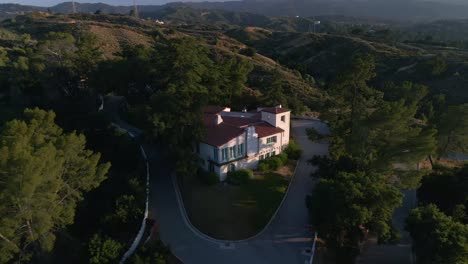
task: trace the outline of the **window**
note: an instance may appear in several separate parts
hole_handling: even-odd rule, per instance
[[[228,148],[223,148],[222,151],[222,159],[220,160],[224,161],[228,160]]]
[[[236,166],[234,164],[230,164],[229,167],[229,172],[232,172],[236,170]]]
[[[270,153],[268,153],[264,156],[267,158],[271,157],[270,156]]]
[[[270,144],[278,142],[277,141],[277,136],[275,136],[267,138],[267,144]]]
[[[285,121],[286,117],[284,114],[282,117],[281,115],[281,121],[283,122],[287,122]]]
[[[214,168],[214,164],[210,162],[209,165],[209,172],[214,172],[215,171]]]
[[[230,156],[229,156],[232,160],[232,158],[236,158],[237,156],[237,146],[232,146],[234,147],[230,147],[229,150]]]
[[[274,150],[271,154],[271,156],[275,156],[276,154],[276,152]]]
[[[260,158],[258,159],[263,160],[264,159],[264,155],[260,155]]]
[[[219,156],[218,149],[217,148],[213,148],[213,159],[214,161],[218,161],[219,157],[217,156]]]
[[[238,156],[240,156],[240,157],[244,155],[244,143],[240,143],[242,144],[238,145]]]

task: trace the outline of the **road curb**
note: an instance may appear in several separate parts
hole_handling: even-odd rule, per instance
[[[276,217],[279,211],[282,207],[287,198],[290,191],[292,185],[296,177],[296,171],[302,161],[298,160],[295,169],[282,200],[278,206],[276,210],[262,230],[261,230],[256,234],[248,238],[240,240],[227,240],[217,239],[205,234],[202,232],[192,224],[187,214],[187,213],[176,177],[176,173],[172,173],[172,180],[174,187],[179,206],[179,209],[184,219],[184,221],[189,228],[194,233],[199,237],[205,240],[210,242],[219,244],[234,243],[243,243],[248,242],[257,238],[263,234],[268,228]]]

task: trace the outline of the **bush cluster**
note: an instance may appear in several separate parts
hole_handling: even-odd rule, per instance
[[[286,165],[286,164],[288,160],[288,155],[284,152],[276,156],[271,157],[267,159],[260,161],[258,169],[263,172],[269,171],[272,170],[276,170],[282,166]]]
[[[209,172],[202,169],[200,169],[197,171],[197,175],[199,179],[202,183],[210,186],[219,183],[219,177],[213,172]]]
[[[314,141],[316,141],[322,139],[323,137],[318,131],[313,128],[309,128],[305,130],[307,131],[306,132],[308,136],[309,140]]]
[[[240,169],[242,170],[233,171],[228,173],[227,179],[229,183],[237,185],[243,185],[248,183],[249,181],[253,176],[253,171],[248,169]]]
[[[240,50],[240,54],[251,57],[255,56],[256,52],[256,49],[251,47],[250,47]]]
[[[299,146],[294,140],[290,140],[289,144],[286,148],[283,153],[285,153],[289,159],[295,160],[299,160],[302,154],[302,151]]]

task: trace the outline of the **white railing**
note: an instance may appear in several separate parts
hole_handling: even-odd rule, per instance
[[[314,238],[311,250],[311,254],[309,262],[309,264],[312,264],[314,259],[316,245],[317,237],[317,232],[315,232]]]
[[[149,164],[146,153],[141,145],[140,146],[141,153],[145,161],[146,165],[146,199],[145,210],[143,220],[139,231],[132,244],[128,250],[125,253],[121,259],[119,263],[122,264],[135,252],[137,248],[140,243],[146,229],[146,223],[148,215],[149,209],[149,181],[150,177]],[[135,137],[132,133],[128,131],[128,134],[133,138]]]

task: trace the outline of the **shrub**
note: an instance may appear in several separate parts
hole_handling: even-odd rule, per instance
[[[202,169],[199,169],[197,173],[197,175],[199,179],[202,183],[210,186],[219,183],[219,177],[213,172],[209,172]]]
[[[242,170],[233,171],[228,173],[228,177],[227,178],[228,182],[232,184],[239,185],[247,184],[252,177],[253,177],[253,173],[251,170],[247,169],[240,169]]]
[[[295,141],[291,140],[290,140],[289,144],[286,148],[284,152],[290,159],[297,160],[299,159],[302,153],[302,151],[299,146]]]
[[[93,264],[110,263],[115,263],[119,257],[122,253],[123,245],[116,241],[110,238],[103,236],[100,234],[95,234],[91,239],[88,246],[89,255],[90,259],[89,258],[89,263]]]
[[[270,168],[269,167],[267,163],[263,161],[262,161],[259,163],[258,170],[262,172],[266,172],[269,171]]]
[[[308,135],[309,140],[314,141],[320,140],[322,137],[322,135],[318,133],[315,129],[311,128],[307,128],[309,129],[306,129],[307,137]]]
[[[240,54],[251,57],[255,56],[256,52],[256,50],[254,48],[250,47],[240,50]]]
[[[278,158],[281,160],[282,165],[286,165],[288,160],[288,155],[284,152],[276,156]]]
[[[282,160],[278,157],[273,157],[267,160],[269,168],[272,170],[276,170],[283,165],[283,164]]]

